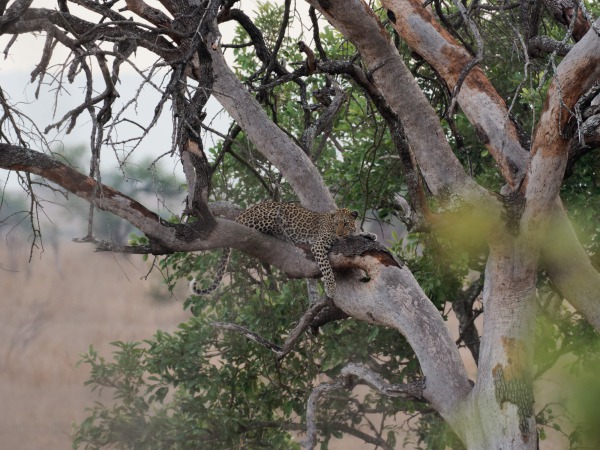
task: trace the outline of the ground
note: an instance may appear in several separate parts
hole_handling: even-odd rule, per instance
[[[15,240],[14,235],[6,241],[4,235],[0,245],[0,375],[0,434],[3,448],[17,450],[52,449],[66,449],[71,447],[70,435],[72,422],[80,422],[85,416],[85,408],[100,398],[83,385],[89,373],[86,366],[75,367],[81,356],[92,345],[107,357],[112,350],[109,343],[116,340],[137,341],[150,337],[158,329],[172,331],[189,316],[182,308],[183,299],[170,297],[157,272],[153,272],[147,280],[142,279],[148,271],[148,264],[137,257],[95,253],[90,245],[72,243],[66,240],[58,246],[46,245],[44,255],[35,255],[31,263],[27,263],[28,249],[26,241]]]

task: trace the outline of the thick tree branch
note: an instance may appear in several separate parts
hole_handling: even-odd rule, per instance
[[[437,195],[455,193],[468,196],[470,192],[480,192],[479,188],[467,177],[462,167],[452,152],[441,129],[438,118],[410,73],[405,66],[387,34],[369,7],[362,1],[335,1],[321,2],[309,0],[310,4],[323,13],[332,24],[357,46],[375,82],[402,123],[421,170],[429,188]],[[364,286],[340,276],[340,294],[335,303],[345,312],[360,319],[393,327],[404,334],[417,355],[427,379],[427,389],[424,395],[441,414],[451,423],[458,418],[451,414],[471,390],[456,347],[436,309],[422,292],[416,281],[396,268],[379,267],[362,259],[362,263],[370,267],[366,269],[373,281]],[[349,291],[363,292],[361,302],[353,302]]]
[[[160,217],[129,197],[105,185],[101,185],[92,179],[42,153],[26,148],[4,144],[0,144],[0,167],[4,169],[25,172],[41,176],[89,202],[100,209],[109,211],[123,218],[143,231],[149,236],[158,236],[163,232],[165,225]]]
[[[497,162],[504,177],[511,186],[517,186],[524,175],[528,159],[528,153],[520,146],[518,129],[508,116],[505,102],[497,93],[479,66],[474,67],[466,77],[458,97],[458,103],[475,128],[480,138]],[[440,74],[451,90],[455,87],[463,70],[473,58],[446,30],[439,25],[429,10],[423,7],[418,0],[383,0],[383,6],[394,13],[396,19],[393,25],[402,38]]]
[[[579,41],[560,63],[549,88],[545,105],[536,128],[532,143],[532,157],[522,189],[526,199],[525,220],[542,221],[552,207],[561,186],[567,164],[571,138],[578,124],[575,109],[577,102],[600,78],[600,37],[590,32]],[[600,19],[595,24],[600,24]]]
[[[15,0],[6,10],[2,12],[0,19],[0,36],[11,23],[17,22],[30,6],[33,0]]]
[[[600,330],[600,303],[597,296],[600,291],[600,275],[597,270],[592,264],[585,250],[581,245],[564,209],[559,202],[555,202],[546,234],[546,242],[541,251],[541,262],[546,269],[548,276],[559,292],[596,330]]]
[[[436,195],[453,193],[466,196],[469,191],[474,192],[479,191],[478,186],[469,179],[460,163],[453,153],[446,139],[438,117],[402,60],[389,36],[369,6],[361,0],[320,2],[316,0],[308,0],[308,3],[324,14],[328,21],[356,46],[368,67],[375,83],[384,95],[389,105],[399,117],[423,175],[430,190]]]
[[[318,171],[306,153],[289,138],[267,115],[260,105],[243,86],[229,67],[224,58],[219,45],[220,36],[210,35],[209,40],[209,51],[213,60],[214,86],[214,96],[223,106],[246,133],[257,149],[261,153],[275,165],[290,184],[304,206],[315,211],[329,211],[336,208],[333,200]]]
[[[547,53],[551,53],[556,52],[557,55],[564,56],[569,52],[573,45],[568,44],[564,44],[551,38],[547,36],[533,36],[529,41],[528,49],[532,56],[538,56]]]
[[[455,344],[439,312],[423,292],[415,279],[407,268],[393,265],[382,264],[377,255],[364,255],[359,258],[343,258],[351,266],[360,267],[369,274],[370,281],[366,283],[352,270],[337,273],[337,287],[336,305],[348,314],[358,319],[372,323],[392,327],[404,335],[417,356],[426,379],[426,387],[423,396],[437,411],[455,425],[453,414],[472,389]]]
[[[578,3],[581,0],[542,0],[544,4],[553,15],[556,20],[565,27],[570,30],[572,30],[572,35],[575,41],[580,41],[590,28],[590,23],[584,15],[582,9]]]

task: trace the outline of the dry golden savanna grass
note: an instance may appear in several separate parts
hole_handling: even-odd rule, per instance
[[[112,350],[109,343],[116,340],[137,341],[150,337],[158,329],[173,331],[189,315],[182,309],[182,299],[171,298],[157,273],[152,273],[147,280],[140,279],[148,272],[148,265],[137,256],[129,257],[107,253],[94,253],[92,246],[65,241],[56,246],[46,244],[43,255],[35,254],[31,263],[27,262],[29,251],[27,239],[19,239],[14,233],[7,238],[2,236],[0,247],[0,449],[27,450],[67,449],[71,447],[70,433],[72,421],[80,422],[85,416],[85,408],[91,406],[99,397],[82,384],[89,374],[86,366],[75,367],[81,356],[92,343],[107,358]]]

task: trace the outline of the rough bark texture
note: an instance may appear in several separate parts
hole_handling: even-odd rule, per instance
[[[214,86],[215,90],[214,95],[247,134],[258,150],[278,168],[292,187],[303,205],[311,210],[324,212],[335,209],[335,204],[320,175],[307,154],[297,145],[275,124],[268,117],[260,105],[243,86],[227,64],[218,45],[212,45],[213,67],[215,78]],[[219,41],[219,36],[213,36],[211,42],[215,43]]]
[[[527,203],[525,215],[530,216],[545,215],[551,208],[561,186],[568,158],[569,141],[577,124],[573,108],[579,99],[600,78],[600,38],[593,33],[589,33],[575,45],[559,65],[549,89],[546,102],[533,137],[531,161],[525,182],[525,196]]]
[[[509,119],[505,102],[497,93],[481,69],[476,65],[466,76],[458,94],[458,103],[478,132],[480,138],[495,158],[503,175],[509,184],[514,185],[518,184],[524,175],[528,159],[528,154],[519,143],[518,132],[514,123]],[[450,91],[454,90],[465,68],[474,59],[434,18],[429,9],[422,7],[422,3],[416,0],[383,0],[382,5],[394,14],[393,26],[411,48],[431,64],[448,85]]]

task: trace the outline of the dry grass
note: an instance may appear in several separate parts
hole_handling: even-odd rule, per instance
[[[1,304],[0,327],[0,424],[1,448],[16,450],[66,449],[71,447],[70,435],[72,422],[83,420],[86,410],[99,396],[82,385],[88,375],[86,366],[75,367],[81,356],[92,343],[104,356],[113,350],[108,343],[115,340],[138,341],[149,337],[158,329],[173,331],[187,316],[181,302],[169,297],[158,273],[152,273],[148,280],[141,280],[149,266],[138,257],[127,258],[119,255],[93,253],[91,246],[66,242],[58,247],[46,249],[42,257],[36,256],[31,263],[27,263],[28,245],[13,236],[8,241],[4,239],[0,242],[0,299]],[[165,301],[156,301],[157,296],[162,296]]]

